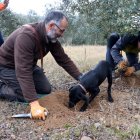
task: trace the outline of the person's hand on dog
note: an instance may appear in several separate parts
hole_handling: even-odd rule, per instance
[[[127,67],[126,72],[125,70],[124,76],[128,76],[127,77],[132,75],[135,71],[135,69],[132,65],[132,67]]]
[[[118,69],[124,71],[126,70],[128,66],[126,61],[120,61],[118,64]]]
[[[81,73],[76,80],[79,81],[80,81],[83,76],[83,74]]]

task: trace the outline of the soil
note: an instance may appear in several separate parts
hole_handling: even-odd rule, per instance
[[[120,139],[115,134],[110,136],[110,132],[106,132],[106,128],[115,128],[122,131],[128,131],[133,128],[134,124],[140,124],[140,90],[138,86],[130,85],[134,82],[127,82],[132,80],[128,80],[118,79],[113,81],[112,94],[114,100],[113,104],[107,101],[107,81],[104,82],[100,87],[101,92],[99,94],[89,106],[86,112],[79,112],[79,108],[80,108],[83,102],[80,102],[75,108],[69,109],[68,106],[68,90],[55,90],[51,94],[44,97],[39,100],[42,106],[46,107],[48,109],[49,113],[45,121],[39,120],[24,119],[20,119],[10,118],[14,114],[29,112],[29,108],[26,104],[16,103],[10,103],[6,101],[0,101],[0,113],[1,117],[0,124],[0,139],[49,139],[51,140],[56,139],[60,140],[64,137],[63,134],[66,130],[77,128],[79,126],[80,128],[82,123],[82,131],[79,127],[80,134],[78,135],[83,135],[82,132],[85,132],[83,125],[86,127],[92,124],[97,128],[96,124],[97,125],[102,126],[102,130],[97,130],[100,132],[96,137],[96,134],[91,132],[89,136],[93,139],[97,138],[101,140],[102,139],[112,139],[110,140]],[[73,140],[80,139],[76,137],[78,136],[73,136]],[[140,85],[136,81],[135,79],[135,85]],[[58,134],[63,136],[60,139],[58,136]],[[69,140],[72,136],[72,133],[68,138]],[[86,131],[86,135],[89,135],[89,132]],[[103,131],[105,137],[102,138]],[[57,134],[56,138],[54,136]],[[140,137],[136,137],[139,139]]]
[[[111,103],[107,101],[107,95],[106,90],[107,85],[108,84],[104,83],[101,88],[101,92],[100,93],[90,105],[87,111],[85,112],[79,112],[79,110],[83,103],[82,101],[75,107],[71,109],[68,109],[68,92],[64,91],[55,92],[50,95],[47,96],[42,99],[40,99],[40,103],[49,110],[49,115],[46,120],[44,125],[45,129],[54,128],[58,128],[63,127],[67,124],[77,125],[78,122],[80,118],[84,118],[87,117],[91,119],[92,120],[100,121],[100,119],[102,119],[106,125],[111,126],[122,125],[126,127],[126,128],[130,127],[130,122],[134,122],[135,120],[134,116],[138,114],[139,112],[139,101],[140,97],[139,93],[134,92],[131,88],[129,89],[121,89],[121,91],[117,90],[113,88],[113,90],[112,95],[114,99],[114,103]],[[131,102],[132,98],[136,98],[135,102]],[[135,112],[133,108],[133,106],[135,108]],[[41,125],[41,123],[38,124]],[[136,97],[134,96],[137,95]],[[43,121],[42,124],[44,123]]]

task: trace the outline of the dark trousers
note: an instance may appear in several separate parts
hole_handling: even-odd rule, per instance
[[[25,100],[23,96],[22,91],[20,87],[19,83],[16,77],[16,74],[14,69],[7,68],[0,66],[0,98],[9,100],[10,101],[19,101],[24,102]],[[35,86],[36,92],[39,94],[49,94],[51,91],[51,86],[48,80],[43,71],[40,67],[36,66],[33,71],[33,78]]]
[[[109,37],[107,41],[107,48],[106,57],[106,61],[108,61],[112,68],[112,70],[115,70],[115,66],[117,65],[114,61],[111,54],[111,49],[113,46],[117,41],[120,37],[117,33],[112,33]],[[138,58],[139,60],[138,55],[139,54],[130,53],[126,53],[127,61],[128,59],[129,66],[133,66],[134,64],[138,63]]]
[[[4,42],[4,41],[1,31],[0,32],[0,47]]]

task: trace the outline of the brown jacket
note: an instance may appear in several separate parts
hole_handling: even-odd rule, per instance
[[[37,96],[33,79],[33,69],[37,63],[38,59],[42,58],[41,57],[39,46],[37,46],[35,33],[33,33],[33,31],[28,28],[24,26],[22,26],[16,30],[6,39],[4,43],[0,48],[0,65],[14,69],[15,69],[16,75],[23,93],[25,99],[29,102],[33,101],[37,99]],[[39,39],[43,52],[43,56],[44,56],[49,52],[52,54],[57,63],[67,71],[73,78],[77,79],[80,74],[80,73],[78,69],[69,57],[65,53],[59,42],[55,43],[51,43],[46,39],[45,38],[46,33],[45,32],[45,27],[43,22],[38,23],[32,24],[32,26],[37,32]]]

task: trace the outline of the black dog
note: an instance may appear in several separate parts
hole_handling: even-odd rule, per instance
[[[70,88],[69,91],[69,107],[71,108],[75,106],[80,100],[82,100],[84,101],[84,105],[81,107],[80,111],[85,111],[87,108],[90,102],[97,96],[100,91],[99,87],[103,81],[107,78],[108,80],[108,91],[107,89],[108,96],[108,100],[109,102],[113,102],[113,99],[111,95],[112,77],[112,71],[110,66],[108,62],[103,60],[104,61],[100,61],[96,67],[85,74],[82,77],[80,81],[80,84],[77,84],[77,85]],[[87,90],[89,93],[89,98],[86,96]]]

